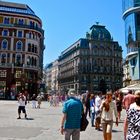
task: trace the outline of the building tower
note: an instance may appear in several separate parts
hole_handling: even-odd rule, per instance
[[[42,28],[42,22],[41,20],[28,5],[15,3],[7,2],[0,1],[0,98],[10,98],[15,99],[15,97],[17,93],[22,91],[23,92],[29,93],[30,97],[33,93],[37,94],[38,86],[39,81],[42,75],[43,63],[44,40],[44,32]]]
[[[129,76],[131,80],[131,83],[129,84],[132,84],[140,80],[140,0],[123,0],[123,18],[125,22],[125,40],[127,49],[127,53],[126,60],[128,62],[129,66]]]

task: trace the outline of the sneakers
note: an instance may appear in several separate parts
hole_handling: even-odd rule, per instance
[[[21,119],[21,117],[16,118],[19,119]]]

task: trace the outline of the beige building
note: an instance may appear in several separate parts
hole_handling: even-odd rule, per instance
[[[86,34],[86,38],[84,38],[80,39],[73,44],[61,53],[61,54],[58,60],[59,62],[58,86],[60,91],[62,92],[66,92],[71,88],[75,88],[78,93],[82,93],[86,91],[87,90],[94,92],[102,91],[104,93],[108,90],[115,90],[122,87],[122,80],[123,76],[122,65],[122,49],[119,45],[117,41],[113,41],[109,32],[105,27],[106,26],[97,25],[93,25],[90,29],[90,31]]]
[[[47,65],[44,71],[45,71],[46,79],[46,86],[49,93],[54,93],[58,92],[58,60],[55,60],[55,61]]]

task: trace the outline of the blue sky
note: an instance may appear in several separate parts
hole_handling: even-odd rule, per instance
[[[57,59],[61,52],[71,45],[79,39],[85,37],[87,31],[89,31],[89,28],[98,21],[101,25],[105,25],[106,27],[110,32],[113,37],[114,40],[119,42],[123,49],[123,57],[125,57],[126,53],[125,41],[124,30],[124,22],[122,18],[122,0],[19,0],[7,0],[10,2],[14,2],[26,4],[40,17],[43,23],[43,28],[45,31],[45,44],[46,48],[44,52],[44,66],[49,63]]]

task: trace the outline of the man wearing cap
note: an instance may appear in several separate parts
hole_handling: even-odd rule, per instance
[[[80,100],[75,97],[76,95],[76,91],[74,89],[70,89],[72,90],[69,90],[68,94],[69,98],[69,100],[68,100],[64,103],[63,110],[63,115],[61,123],[61,134],[65,134],[65,140],[70,140],[71,135],[72,136],[72,140],[80,140],[80,125],[81,115],[83,110],[83,106]]]

